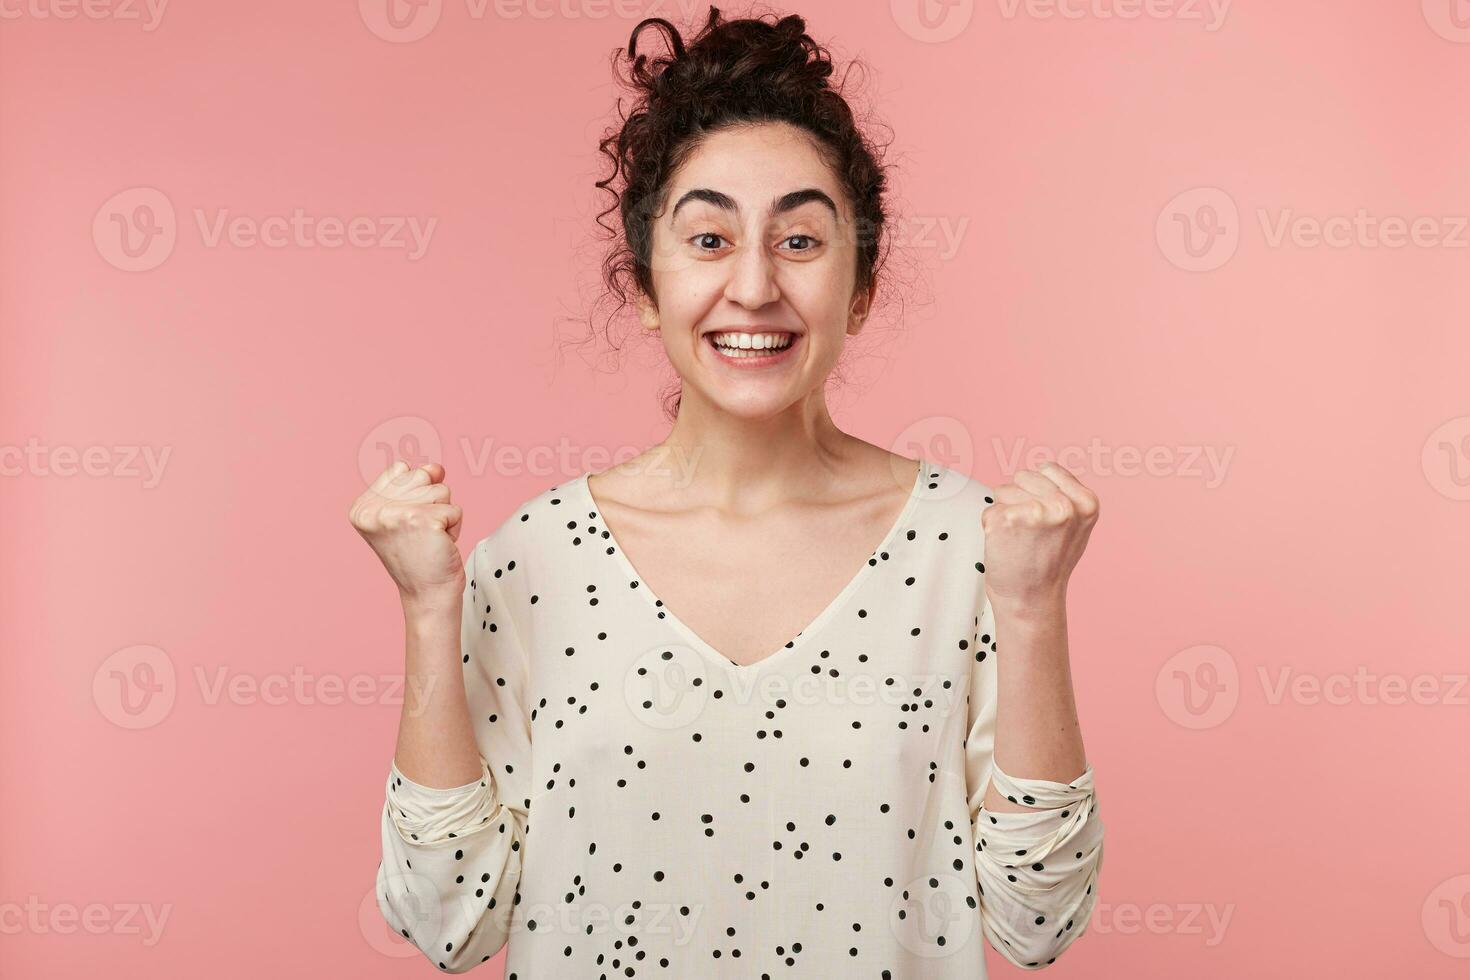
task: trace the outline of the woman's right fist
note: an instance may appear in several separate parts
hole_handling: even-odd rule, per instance
[[[457,545],[462,519],[462,509],[450,502],[450,490],[443,482],[446,470],[436,462],[413,468],[404,460],[393,462],[353,503],[348,514],[351,522],[376,553],[399,588],[403,601],[459,601],[465,584],[464,566]]]

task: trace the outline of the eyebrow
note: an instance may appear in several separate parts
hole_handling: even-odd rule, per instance
[[[772,201],[771,212],[778,215],[795,209],[809,202],[817,202],[825,205],[832,213],[835,220],[839,218],[838,210],[835,203],[829,195],[817,188],[805,188],[779,196]],[[686,203],[694,201],[703,201],[723,210],[740,212],[739,204],[727,194],[708,188],[696,188],[688,191],[681,196],[670,214],[670,221],[674,220],[680,208]]]

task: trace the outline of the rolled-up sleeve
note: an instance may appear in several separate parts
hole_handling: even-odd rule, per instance
[[[530,729],[524,702],[527,663],[506,604],[514,600],[483,541],[467,560],[461,634],[465,685],[481,758],[481,778],[458,787],[434,788],[415,783],[390,764],[381,819],[382,859],[377,872],[377,902],[387,923],[445,972],[462,973],[489,959],[505,945],[512,930],[529,809]]]
[[[1039,969],[1053,962],[1086,928],[1097,899],[1097,884],[1103,856],[1104,827],[1098,814],[1092,766],[1069,782],[1017,777],[1000,769],[993,760],[997,701],[994,622],[989,603],[982,599],[985,608],[979,620],[977,649],[970,694],[970,727],[965,747],[970,810],[975,842],[975,866],[979,886],[982,926],[990,944],[1010,962],[1024,969]],[[991,781],[1003,797],[1027,809],[992,813],[983,803]]]

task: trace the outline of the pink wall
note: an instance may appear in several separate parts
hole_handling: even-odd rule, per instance
[[[658,351],[602,375],[552,342],[554,326],[587,307],[599,129],[611,114],[608,55],[642,15],[681,7],[591,0],[433,0],[395,29],[381,1],[329,2],[0,1],[0,496],[0,781],[0,972],[9,977],[230,978],[425,976],[430,967],[387,933],[372,900],[381,794],[397,721],[400,621],[390,584],[345,517],[381,441],[442,458],[475,541],[530,494],[660,437]],[[1049,970],[1071,977],[1463,977],[1470,967],[1465,591],[1470,552],[1470,132],[1461,103],[1470,81],[1470,3],[1306,0],[1004,0],[936,4],[803,2],[813,32],[871,63],[876,111],[894,127],[904,222],[906,323],[886,331],[834,402],[845,428],[1001,483],[1031,451],[1056,453],[1103,497],[1103,516],[1073,588],[1074,675],[1109,838],[1100,907],[1085,938]],[[273,247],[248,234],[298,210],[312,225]],[[357,219],[350,243],[318,224]]]

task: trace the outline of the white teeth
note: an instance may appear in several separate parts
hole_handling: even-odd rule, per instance
[[[745,354],[746,351],[761,351],[783,349],[789,346],[793,339],[793,335],[785,333],[766,333],[756,334],[736,332],[714,334],[713,341],[727,356],[754,356]]]

